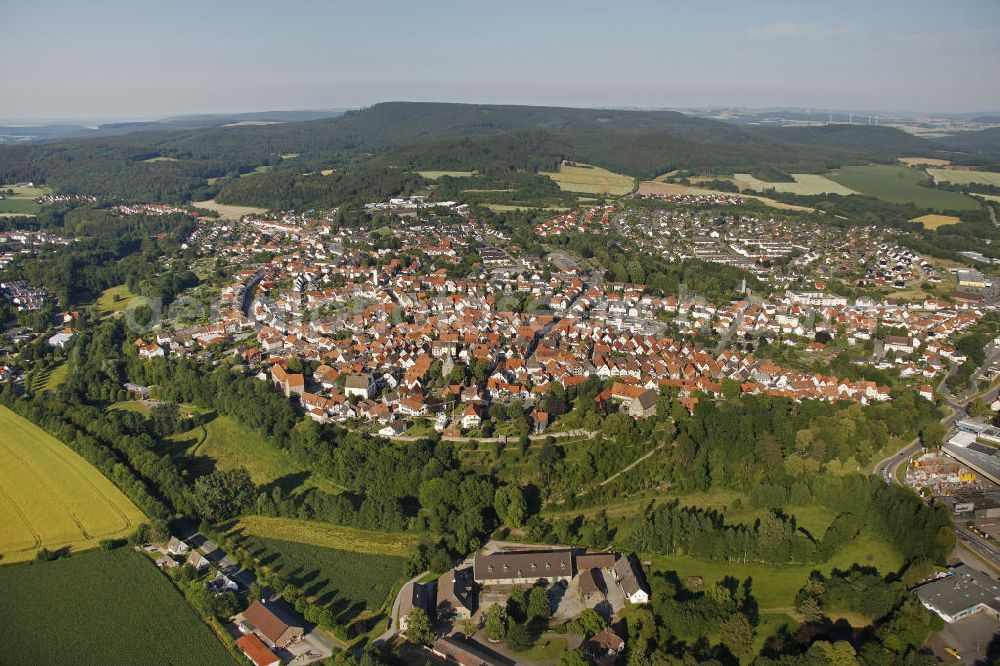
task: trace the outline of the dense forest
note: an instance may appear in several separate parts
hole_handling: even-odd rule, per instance
[[[642,178],[675,169],[751,170],[765,163],[785,172],[817,171],[847,163],[887,161],[904,154],[936,153],[948,157],[948,140],[968,144],[975,136],[950,137],[936,143],[889,128],[846,125],[787,128],[763,128],[733,125],[668,111],[636,111],[396,102],[380,104],[333,118],[268,125],[137,132],[121,136],[0,147],[0,182],[34,181],[48,184],[61,192],[90,194],[112,199],[179,202],[210,196],[216,191],[208,179],[227,178],[265,165],[301,173],[354,164],[375,157],[382,166],[435,169],[477,169],[487,174],[555,167],[563,158],[593,164]],[[979,161],[997,158],[996,142],[987,140],[976,148]],[[969,134],[989,139],[992,135],[975,132]]]

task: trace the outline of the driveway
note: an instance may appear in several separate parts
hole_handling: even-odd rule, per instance
[[[935,635],[928,641],[928,645],[938,656],[946,661],[950,661],[954,658],[944,651],[944,647],[949,647],[958,651],[961,656],[961,662],[965,664],[986,664],[987,649],[992,639],[1000,630],[1000,625],[996,618],[984,612],[982,612],[949,625]]]
[[[396,594],[391,609],[389,617],[389,623],[386,631],[374,640],[373,645],[378,646],[390,641],[398,632],[399,620],[398,615],[402,591],[406,584],[404,584]],[[419,580],[429,572],[425,571],[410,579],[408,582],[415,582]]]

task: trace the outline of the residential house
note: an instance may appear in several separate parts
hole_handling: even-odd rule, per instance
[[[587,657],[596,662],[613,661],[624,651],[625,646],[625,642],[612,628],[607,627],[584,642],[581,646],[581,650]]]
[[[616,563],[613,571],[616,579],[626,598],[633,603],[647,603],[649,599],[649,593],[645,587],[641,572],[632,557],[622,556]]]
[[[62,349],[76,336],[72,329],[67,327],[49,338],[47,343],[52,347]]]
[[[379,430],[378,434],[384,437],[392,437],[402,435],[409,427],[406,421],[397,419],[386,425]]]
[[[373,396],[375,385],[373,375],[369,373],[353,373],[346,376],[345,383],[344,392],[347,397],[356,396],[367,400]]]
[[[419,609],[425,612],[430,617],[433,605],[430,588],[427,585],[411,581],[405,584],[400,593],[400,602],[398,611],[399,625],[401,631],[405,632],[407,628],[407,620],[410,614],[415,610]]]
[[[280,664],[280,660],[256,635],[251,633],[242,636],[234,642],[236,645],[251,662],[257,666],[276,666]]]
[[[452,617],[459,620],[470,618],[475,610],[477,603],[475,581],[472,567],[452,569],[441,576],[437,582],[437,606],[436,613],[439,618]]]
[[[465,406],[463,411],[463,415],[461,420],[462,428],[467,430],[467,429],[479,427],[482,423],[481,408],[479,405],[470,403]]]
[[[240,627],[244,633],[254,633],[270,647],[285,648],[300,639],[304,633],[303,623],[293,619],[288,611],[281,607],[280,602],[272,601],[266,603],[260,600],[254,600],[243,614],[243,620]]]
[[[184,556],[189,552],[190,548],[185,542],[175,537],[171,536],[167,543],[166,549],[170,554],[178,556]]]

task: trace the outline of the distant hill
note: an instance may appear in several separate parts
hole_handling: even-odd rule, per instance
[[[114,122],[101,124],[95,127],[76,124],[57,124],[0,126],[0,144],[56,141],[117,136],[146,131],[171,131],[225,126],[240,123],[282,123],[307,121],[333,117],[342,114],[344,110],[326,110],[322,111],[276,111],[218,114],[208,114],[173,116],[159,120]]]
[[[535,170],[554,167],[562,159],[581,161],[642,178],[676,168],[702,170],[747,170],[765,163],[790,171],[818,171],[848,163],[889,161],[898,156],[940,152],[944,146],[885,126],[835,125],[808,127],[761,127],[736,125],[674,112],[466,104],[390,102],[328,118],[233,126],[237,123],[276,120],[283,112],[184,117],[162,121],[153,132],[147,127],[121,135],[32,145],[0,146],[0,181],[33,180],[47,182],[62,191],[91,193],[103,196],[176,201],[213,193],[206,180],[251,170],[261,164],[299,172],[369,162],[379,166],[492,171]],[[209,122],[211,127],[162,129],[160,125]],[[147,161],[160,155],[173,160]],[[294,161],[281,157],[295,153]]]

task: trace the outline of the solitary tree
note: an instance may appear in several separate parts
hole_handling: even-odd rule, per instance
[[[429,617],[423,609],[417,608],[409,613],[406,617],[406,637],[412,642],[424,645],[432,645],[435,636],[431,630]]]
[[[509,629],[510,619],[504,604],[497,603],[491,606],[487,614],[485,625],[486,636],[489,641],[494,643],[502,641],[507,635]]]
[[[540,586],[536,586],[531,589],[528,600],[527,609],[527,617],[529,622],[538,621],[548,621],[551,615],[550,604],[547,593],[544,588]]]

